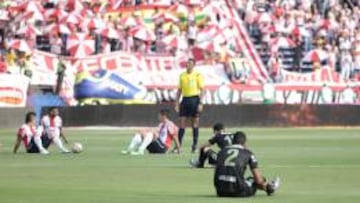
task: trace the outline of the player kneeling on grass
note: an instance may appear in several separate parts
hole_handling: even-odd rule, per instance
[[[246,139],[246,135],[241,132],[236,132],[233,137],[232,143],[233,144],[221,150],[218,155],[214,178],[214,183],[218,197],[249,197],[255,195],[257,189],[264,190],[268,195],[272,195],[279,187],[280,183],[280,179],[278,178],[270,182],[266,182],[266,181],[262,176],[258,168],[258,163],[255,157],[252,152],[247,149],[245,145]],[[244,176],[247,166],[249,166],[253,176],[253,178],[249,178],[245,179]]]
[[[122,151],[123,154],[142,155],[145,151],[146,148],[149,153],[166,153],[172,145],[172,141],[174,141],[176,145],[176,148],[179,152],[180,146],[177,136],[177,127],[169,118],[169,110],[164,109],[159,111],[158,118],[160,122],[157,129],[144,129],[140,130],[135,134],[130,143],[127,150]]]
[[[212,149],[211,148],[212,145],[217,144],[220,149],[222,149],[232,144],[232,134],[230,133],[226,133],[224,127],[225,126],[221,123],[217,123],[213,125],[213,131],[214,135],[210,140],[209,138],[208,143],[205,144],[200,147],[200,153],[198,159],[191,159],[190,161],[190,165],[196,168],[203,168],[205,164],[206,160],[208,160],[209,165],[214,165],[216,164],[217,156],[217,152],[216,152]]]
[[[17,133],[17,138],[14,147],[13,152],[16,154],[20,146],[21,142],[23,142],[27,153],[37,153],[46,154],[50,153],[46,150],[48,148],[51,143],[51,140],[46,136],[41,136],[43,135],[37,133],[36,124],[36,115],[34,112],[30,112],[26,114],[25,119],[25,124],[22,125],[19,129]]]

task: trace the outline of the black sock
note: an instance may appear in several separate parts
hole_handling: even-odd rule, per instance
[[[204,167],[205,162],[208,154],[207,151],[206,153],[204,148],[201,148],[200,150],[199,159],[199,163],[198,167]]]
[[[185,133],[185,129],[183,128],[179,128],[178,134],[178,138],[180,143],[180,145],[182,145],[182,141]]]
[[[193,127],[193,143],[192,148],[193,150],[196,149],[198,141],[199,133],[199,128],[197,127]]]

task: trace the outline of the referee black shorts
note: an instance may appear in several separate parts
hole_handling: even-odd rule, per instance
[[[194,96],[190,97],[183,97],[182,102],[181,100],[179,115],[181,117],[194,118],[199,117],[198,107],[200,103],[200,97],[198,96]]]

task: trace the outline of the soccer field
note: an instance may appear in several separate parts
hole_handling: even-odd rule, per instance
[[[47,156],[35,155],[20,153],[15,155],[11,153],[15,130],[0,130],[0,143],[4,144],[0,157],[0,203],[18,203],[22,202],[31,203],[56,203],[125,202],[141,203],[146,202],[163,203],[240,202],[274,202],[278,203],[307,202],[325,203],[334,202],[360,202],[360,128],[327,129],[321,128],[312,129],[272,128],[246,128],[242,129],[248,134],[248,145],[257,156],[264,176],[269,177],[280,176],[282,180],[281,188],[274,196],[268,197],[261,190],[256,197],[245,199],[218,199],[215,195],[213,184],[213,168],[193,169],[189,167],[188,160],[195,155],[190,154],[191,131],[187,130],[184,154],[153,155],[135,156],[121,155],[120,151],[125,148],[133,132],[132,130],[65,130],[68,138],[71,142],[80,141],[84,146],[84,152],[80,154],[60,154],[53,145],[50,149],[53,153]],[[201,142],[205,142],[211,134],[210,129],[201,129]]]

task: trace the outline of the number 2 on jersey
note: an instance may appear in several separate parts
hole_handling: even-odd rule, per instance
[[[226,159],[225,160],[224,165],[227,166],[231,167],[235,167],[236,163],[235,164],[236,158],[239,154],[239,150],[237,149],[230,149],[227,151],[227,155],[228,155]]]

